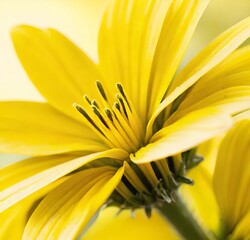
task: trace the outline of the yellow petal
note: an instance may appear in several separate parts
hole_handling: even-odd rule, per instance
[[[216,137],[209,140],[199,145],[197,149],[197,154],[203,157],[204,159],[205,160],[201,163],[208,173],[212,175],[213,174],[219,148],[219,146],[222,140],[225,135],[225,133],[223,133],[216,136]]]
[[[17,54],[25,70],[33,83],[45,98],[57,109],[68,115],[77,119],[80,119],[80,115],[71,107],[74,102],[81,102],[83,96],[86,92],[92,94],[95,87],[94,80],[99,79],[99,75],[96,68],[95,64],[77,47],[62,35],[56,31],[51,29],[43,30],[29,26],[19,26],[14,28],[11,34]]]
[[[74,159],[57,165],[50,168],[37,173],[34,175],[24,179],[24,180],[20,181],[15,184],[4,190],[0,194],[0,212],[1,212],[23,199],[34,192],[47,185],[53,182],[63,176],[77,169],[87,163],[91,161],[99,158],[108,157],[118,159],[124,159],[129,155],[124,150],[118,149],[112,149],[102,152],[94,153],[89,155]]]
[[[194,180],[194,185],[192,186],[185,185],[181,185],[180,192],[182,198],[188,206],[190,210],[194,216],[204,229],[205,232],[206,230],[208,235],[212,233],[209,231],[217,232],[220,228],[221,224],[220,219],[220,210],[216,201],[212,185],[212,175],[207,171],[202,162],[202,164],[197,167],[192,169],[187,175],[190,178]],[[205,158],[205,162],[210,159]]]
[[[175,232],[172,226],[155,211],[152,212],[152,216],[148,219],[142,209],[136,210],[132,218],[130,210],[125,210],[118,214],[119,209],[114,207],[110,207],[103,210],[100,214],[97,220],[91,227],[83,237],[82,240],[97,240],[102,239],[117,240],[115,239],[123,240],[134,239],[153,240],[151,239],[164,240],[168,239],[171,240],[181,240],[180,236]]]
[[[250,86],[237,86],[224,89],[218,91],[196,102],[195,100],[194,103],[191,96],[187,101],[184,101],[185,104],[189,104],[186,107],[182,106],[169,118],[167,120],[164,124],[170,124],[175,121],[189,113],[193,111],[207,107],[215,107],[228,114],[233,116],[250,108]],[[246,74],[249,76],[243,77],[246,81],[249,81],[250,74]]]
[[[169,91],[168,92],[167,96],[161,103],[155,111],[150,120],[147,127],[147,135],[150,136],[152,132],[152,128],[154,121],[159,114],[167,107],[178,97],[189,88],[193,85],[205,74],[210,70],[217,65],[222,61],[231,53],[245,41],[250,35],[250,16],[235,25],[220,35],[213,41],[203,50],[185,67],[181,71],[174,80]]]
[[[249,94],[250,84],[249,77],[250,79],[250,46],[246,46],[236,51],[202,77],[189,91],[178,108],[174,115],[179,115],[173,119],[175,119],[189,112],[199,108],[214,104],[219,105],[223,108],[226,108],[225,102],[228,102],[227,106],[231,114],[245,109],[250,107],[250,94]]]
[[[221,34],[206,47],[189,63],[183,68],[174,81],[171,87],[171,91],[169,93],[176,89],[177,86],[183,85],[186,89],[192,85],[201,77],[210,70],[217,65],[223,60],[238,47],[248,38],[250,37],[250,17],[249,17],[236,24]]]
[[[141,116],[145,117],[147,113],[146,109],[147,91],[150,72],[155,50],[166,13],[172,1],[153,0],[149,1],[141,0],[125,0],[123,1],[111,1],[104,15],[99,34],[99,54],[101,71],[105,74],[105,79],[106,85],[110,87],[117,82],[121,82],[140,115]]]
[[[161,100],[179,64],[199,19],[203,12],[207,4],[208,0],[182,1],[162,1],[158,0],[146,1],[142,0],[136,1],[134,0],[130,1],[112,1],[103,19],[99,37],[99,51],[101,70],[106,72],[108,81],[113,78],[114,83],[118,81],[122,82],[140,115],[145,118],[149,113],[147,108],[154,108]]]
[[[75,174],[62,184],[49,193],[39,205],[32,215],[25,229],[24,235],[24,239],[72,239],[76,237],[96,212],[106,200],[120,181],[124,171],[118,171],[116,174],[116,169],[109,167],[102,167],[84,170]]]
[[[250,230],[249,226],[250,220],[250,211],[248,211],[248,212],[237,224],[235,228],[232,233],[233,234],[230,234],[228,238],[229,240],[242,239],[250,239]]]
[[[50,190],[54,188],[65,180],[64,178],[63,178],[51,184],[31,195],[17,204],[0,214],[1,229],[0,234],[0,239],[17,240],[22,239],[22,236],[28,219],[34,210],[34,208]]]
[[[213,179],[214,191],[223,215],[224,220],[227,228],[227,232],[230,233],[235,228],[238,223],[250,209],[250,196],[249,192],[250,178],[249,172],[250,172],[250,133],[250,122],[248,118],[239,122],[231,129],[222,142],[219,150],[216,164]]]
[[[179,0],[181,1],[173,1],[169,10],[166,15],[159,39],[157,45],[152,66],[149,85],[147,94],[149,95],[149,100],[148,98],[150,104],[149,108],[148,117],[150,117],[162,100],[168,88],[177,69],[189,43],[199,20],[203,13],[208,3],[208,0],[195,0],[185,1]]]
[[[191,93],[195,94],[195,97],[199,97],[201,94],[201,98],[203,98],[218,90],[236,86],[250,85],[250,81],[246,81],[246,78],[241,78],[241,75],[244,76],[244,74],[249,74],[250,68],[249,70],[250,64],[250,46],[246,46],[239,49],[232,53],[219,64],[212,69],[201,78],[190,90],[187,97],[191,97],[188,95]],[[196,94],[200,91],[200,95]]]
[[[57,111],[46,103],[30,102],[0,102],[0,133],[1,131],[0,140],[1,151],[9,153],[14,153],[28,155],[35,155],[54,154],[73,151],[101,151],[107,149],[104,144],[100,142],[97,137],[87,126],[76,121]]]
[[[100,185],[95,191],[87,196],[87,195],[78,203],[74,210],[63,224],[64,225],[60,227],[63,231],[60,232],[59,238],[63,239],[66,235],[67,240],[77,235],[78,232],[84,228],[94,215],[96,212],[104,203],[115,189],[121,180],[124,172],[124,165],[111,178],[107,178],[107,180],[104,185]]]
[[[14,185],[21,181],[22,181],[32,176],[48,169],[62,163],[72,160],[73,159],[77,157],[74,155],[56,155],[54,156],[49,156],[35,157],[23,160],[16,163],[0,169],[0,191],[1,191]]]
[[[192,112],[170,125],[165,127],[155,134],[151,139],[149,144],[142,148],[137,152],[133,155],[130,155],[131,160],[137,163],[143,163],[161,159],[170,156],[172,156],[178,153],[183,152],[194,147],[207,140],[228,129],[232,124],[232,119],[226,114],[216,109],[212,108],[205,108],[200,110]]]

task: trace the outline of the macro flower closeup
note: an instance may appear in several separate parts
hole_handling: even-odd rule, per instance
[[[48,102],[0,101],[0,152],[22,154],[31,157],[0,170],[0,219],[7,219],[2,228],[2,236],[8,236],[10,226],[19,223],[17,231],[12,233],[14,239],[75,239],[83,234],[102,207],[113,206],[133,210],[143,208],[149,218],[154,207],[163,213],[185,239],[209,239],[207,234],[188,210],[177,192],[182,183],[192,185],[193,181],[187,176],[187,172],[203,160],[196,152],[199,145],[232,128],[236,116],[250,108],[250,46],[240,47],[250,35],[250,17],[241,21],[217,37],[184,67],[179,69],[181,61],[197,25],[208,3],[208,0],[175,0],[171,1],[151,0],[111,0],[108,5],[103,17],[99,33],[98,44],[99,62],[95,63],[86,54],[67,38],[54,29],[40,29],[32,26],[22,25],[13,29],[11,35],[17,55],[31,81]],[[244,210],[235,213],[234,221],[227,221],[229,212],[223,208],[226,194],[215,183],[215,193],[222,193],[218,200],[229,236],[240,216],[244,226],[250,217],[242,218],[249,207],[248,202],[240,201],[244,206]],[[223,167],[218,165],[215,170],[214,179],[218,178]],[[232,163],[236,153],[229,151],[228,161]],[[225,179],[231,174],[229,169]]]

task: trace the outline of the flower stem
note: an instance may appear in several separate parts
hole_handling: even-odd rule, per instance
[[[174,202],[168,203],[158,203],[156,207],[161,214],[168,219],[168,220],[176,229],[182,237],[186,240],[195,240],[193,239],[202,240],[208,240],[209,238],[197,222],[189,211],[186,206],[180,199],[177,195]]]

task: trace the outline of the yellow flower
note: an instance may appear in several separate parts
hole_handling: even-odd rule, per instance
[[[250,239],[249,223],[250,219],[250,197],[249,190],[250,179],[249,175],[250,163],[249,161],[250,157],[250,115],[248,115],[248,119],[245,119],[236,123],[234,127],[228,132],[219,145],[217,153],[209,156],[205,159],[209,160],[216,159],[215,167],[211,174],[205,169],[204,165],[190,171],[189,176],[194,178],[197,181],[198,185],[189,189],[184,186],[181,190],[181,193],[188,202],[190,209],[194,212],[196,212],[196,216],[204,227],[204,228],[208,228],[214,232],[215,239]]]
[[[250,46],[235,50],[250,36],[250,18],[243,20],[222,34],[212,42],[178,73],[177,69],[198,22],[208,2],[207,0],[174,1],[144,0],[111,1],[103,17],[99,35],[99,63],[95,64],[77,47],[53,28],[44,30],[29,26],[19,26],[13,30],[12,36],[16,51],[30,79],[47,101],[43,103],[33,102],[0,102],[1,115],[0,120],[0,151],[29,155],[33,157],[5,168],[0,171],[0,210],[4,216],[14,213],[23,217],[24,239],[35,239],[60,238],[71,239],[77,237],[104,203],[116,205],[122,208],[144,208],[149,216],[152,207],[171,206],[168,217],[177,224],[174,210],[177,205],[175,193],[181,182],[192,184],[191,180],[185,177],[186,169],[193,167],[200,159],[195,154],[195,146],[232,127],[232,116],[249,108],[250,94],[249,76]],[[202,232],[192,233],[192,227],[198,227],[191,224],[179,229],[180,233],[206,239]]]

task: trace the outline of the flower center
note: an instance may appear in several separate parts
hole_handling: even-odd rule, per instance
[[[100,101],[93,99],[92,100],[86,95],[84,96],[84,100],[85,107],[75,103],[74,106],[85,118],[88,124],[102,139],[109,147],[114,148],[121,148],[125,150],[130,153],[135,152],[143,145],[144,133],[142,124],[132,103],[125,92],[121,84],[119,83],[116,84],[117,92],[113,97],[111,93],[108,95],[105,91],[101,82],[97,80],[96,84],[100,97]],[[111,100],[115,97],[115,101]]]
[[[118,162],[114,159],[109,159],[108,162],[103,159],[98,159],[96,163],[91,163],[93,167],[103,165],[116,166],[120,167],[122,163],[125,164],[125,171],[122,180],[117,187],[111,197],[114,203],[118,204],[121,208],[129,208],[133,209],[143,207],[149,215],[150,209],[154,204],[162,201],[170,203],[173,199],[173,194],[181,183],[193,184],[192,180],[185,177],[186,170],[192,167],[202,160],[196,157],[195,152],[187,152],[152,162],[140,164],[133,163],[129,158],[122,162]],[[117,91],[114,95],[107,92],[100,81],[96,81],[96,85],[98,92],[98,101],[86,95],[84,97],[83,105],[74,104],[75,108],[83,115],[86,122],[93,131],[95,131],[105,144],[111,148],[120,148],[125,150],[129,153],[133,153],[146,144],[145,137],[146,128],[143,119],[140,119],[135,108],[121,84],[117,82],[116,87]]]

